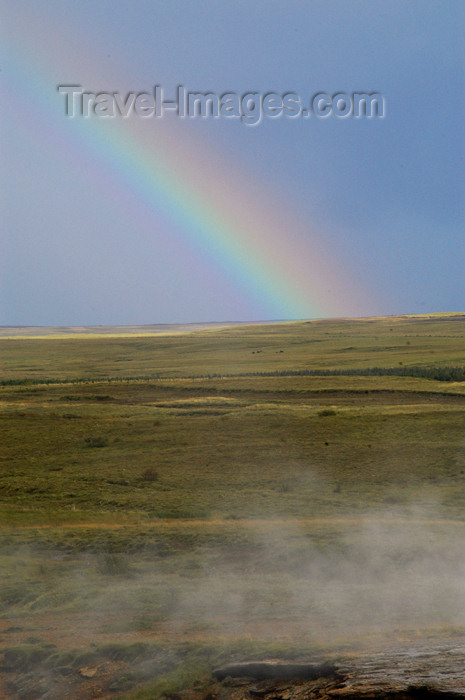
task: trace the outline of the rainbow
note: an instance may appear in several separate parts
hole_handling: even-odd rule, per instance
[[[66,119],[64,115],[64,97],[57,92],[57,84],[46,56],[28,56],[27,42],[23,41],[22,48],[11,45],[6,70],[18,103],[34,111],[41,133],[53,133],[53,139],[60,138],[67,167],[72,167],[73,159],[88,158],[93,163],[90,177],[95,178],[96,186],[106,177],[117,183],[122,193],[130,191],[136,198],[137,206],[150,213],[155,227],[145,235],[154,235],[160,222],[169,229],[181,244],[194,245],[209,264],[217,266],[231,283],[239,287],[263,312],[263,318],[298,319],[358,314],[363,307],[361,295],[349,270],[337,263],[337,255],[328,248],[324,231],[305,222],[274,192],[257,183],[253,174],[215,152],[208,143],[196,141],[182,121],[170,116],[156,120],[133,117],[126,119],[81,118]],[[58,66],[63,61],[65,75],[88,73],[89,85],[84,74],[80,80],[84,88],[97,84],[101,91],[114,83],[114,76],[96,75],[87,54],[84,62],[77,47],[61,46],[55,32],[50,40],[61,59],[52,61]]]

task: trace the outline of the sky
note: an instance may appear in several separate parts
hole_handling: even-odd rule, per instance
[[[223,0],[219,1],[123,0],[0,0],[0,19],[4,40],[0,66],[2,179],[1,184],[0,325],[110,325],[351,317],[465,310],[464,159],[464,53],[465,5],[457,0],[371,0],[306,0]],[[383,117],[264,116],[255,126],[240,118],[182,118],[169,110],[161,117],[68,117],[59,85],[78,85],[91,93],[153,93],[155,85],[162,86],[166,99],[174,99],[178,84],[195,93],[298,94],[307,106],[315,94],[379,93],[384,99]]]

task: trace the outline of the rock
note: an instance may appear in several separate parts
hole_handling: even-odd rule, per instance
[[[95,676],[98,670],[98,667],[83,667],[79,669],[79,672],[81,676],[87,678],[91,678]]]
[[[214,675],[222,684],[224,695],[219,694],[221,700],[323,700],[465,700],[465,640],[461,643],[444,643],[435,645],[388,649],[382,652],[367,652],[339,659],[337,664],[310,664],[279,662],[260,662],[256,661],[232,664],[215,670]],[[234,688],[231,678],[241,683],[241,687]],[[229,676],[230,682],[224,681]]]
[[[218,680],[222,681],[228,677],[235,678],[250,678],[255,680],[278,679],[311,679],[336,675],[336,667],[332,664],[326,663],[320,664],[260,661],[244,662],[228,665],[214,670],[213,674]]]

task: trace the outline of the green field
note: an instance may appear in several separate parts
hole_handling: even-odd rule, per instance
[[[64,698],[123,697],[154,698],[208,677],[212,665],[226,659],[277,655],[291,657],[335,653],[388,639],[465,634],[465,596],[463,590],[465,511],[465,314],[232,326],[157,332],[43,332],[3,329],[0,339],[0,561],[0,649],[4,655],[0,696]]]

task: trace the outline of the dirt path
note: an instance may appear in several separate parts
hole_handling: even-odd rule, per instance
[[[453,525],[465,527],[465,519],[461,520],[445,518],[391,518],[360,516],[350,516],[346,517],[288,518],[275,518],[265,519],[245,518],[232,520],[219,518],[193,519],[161,519],[147,522],[103,523],[92,521],[84,521],[73,523],[51,524],[53,523],[22,525],[0,525],[0,531],[58,529],[97,529],[108,530],[130,528],[148,529],[165,528],[193,528],[200,529],[213,526],[215,527],[232,528],[240,527],[251,528],[282,527],[295,525],[358,526],[375,524],[392,525]]]

